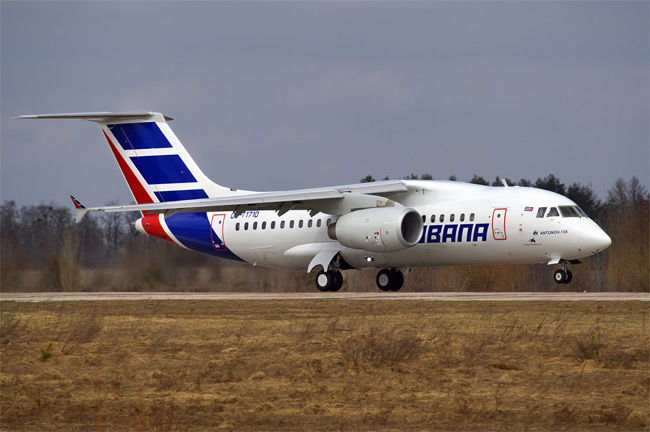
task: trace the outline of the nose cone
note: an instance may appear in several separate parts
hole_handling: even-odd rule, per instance
[[[594,223],[590,230],[588,232],[586,240],[586,247],[594,254],[602,251],[606,249],[610,246],[612,242],[610,236],[596,224]]]

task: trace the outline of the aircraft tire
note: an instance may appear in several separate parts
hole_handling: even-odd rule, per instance
[[[572,280],[572,273],[568,268],[566,271],[566,278],[564,282],[564,284],[569,284]]]
[[[557,284],[565,284],[567,280],[568,279],[567,274],[564,270],[560,269],[559,269],[554,272],[554,279]]]
[[[381,269],[377,274],[376,279],[376,283],[379,289],[386,292],[391,291],[392,283],[393,279],[392,275],[392,271],[389,269]]]
[[[333,275],[333,281],[331,286],[330,291],[335,292],[340,290],[343,284],[343,277],[340,271],[332,271]]]
[[[404,276],[402,272],[398,270],[394,272],[393,285],[391,290],[394,291],[399,291],[403,285],[404,283]]]
[[[332,272],[320,270],[315,279],[315,283],[318,290],[322,292],[326,292],[331,290],[331,289],[334,284],[334,276]]]

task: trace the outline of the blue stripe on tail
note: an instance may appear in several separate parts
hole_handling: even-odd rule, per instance
[[[165,191],[161,192],[154,192],[154,193],[160,202],[164,202],[184,200],[200,199],[209,197],[203,189],[195,189],[193,190]]]
[[[161,148],[169,148],[173,147],[155,122],[147,122],[143,123],[135,123],[107,125],[124,150],[131,150]]]
[[[191,183],[197,181],[179,155],[162,155],[160,156],[150,156],[132,157],[130,158],[147,183],[152,185],[159,184],[182,183]]]

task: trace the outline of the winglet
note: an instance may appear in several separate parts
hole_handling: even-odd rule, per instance
[[[74,196],[70,195],[70,197],[76,209],[76,218],[75,223],[79,223],[88,211],[84,205],[80,203],[81,202],[74,197]]]

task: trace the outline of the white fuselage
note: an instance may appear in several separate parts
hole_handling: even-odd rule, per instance
[[[228,249],[241,259],[255,265],[300,270],[305,269],[317,251],[330,246],[339,250],[342,258],[353,268],[382,267],[411,267],[420,266],[546,263],[556,260],[572,260],[586,257],[605,249],[612,241],[595,222],[577,211],[568,211],[578,206],[567,198],[549,191],[520,187],[491,187],[444,181],[408,181],[409,191],[390,196],[396,203],[415,209],[422,217],[424,226],[419,244],[393,252],[374,252],[342,246],[328,236],[327,226],[336,220],[336,216],[319,213],[311,217],[308,211],[294,210],[279,216],[273,211],[257,211],[245,212],[235,218],[235,212],[207,213],[214,231],[223,243],[214,246]],[[565,210],[565,217],[559,211],[560,206]]]

